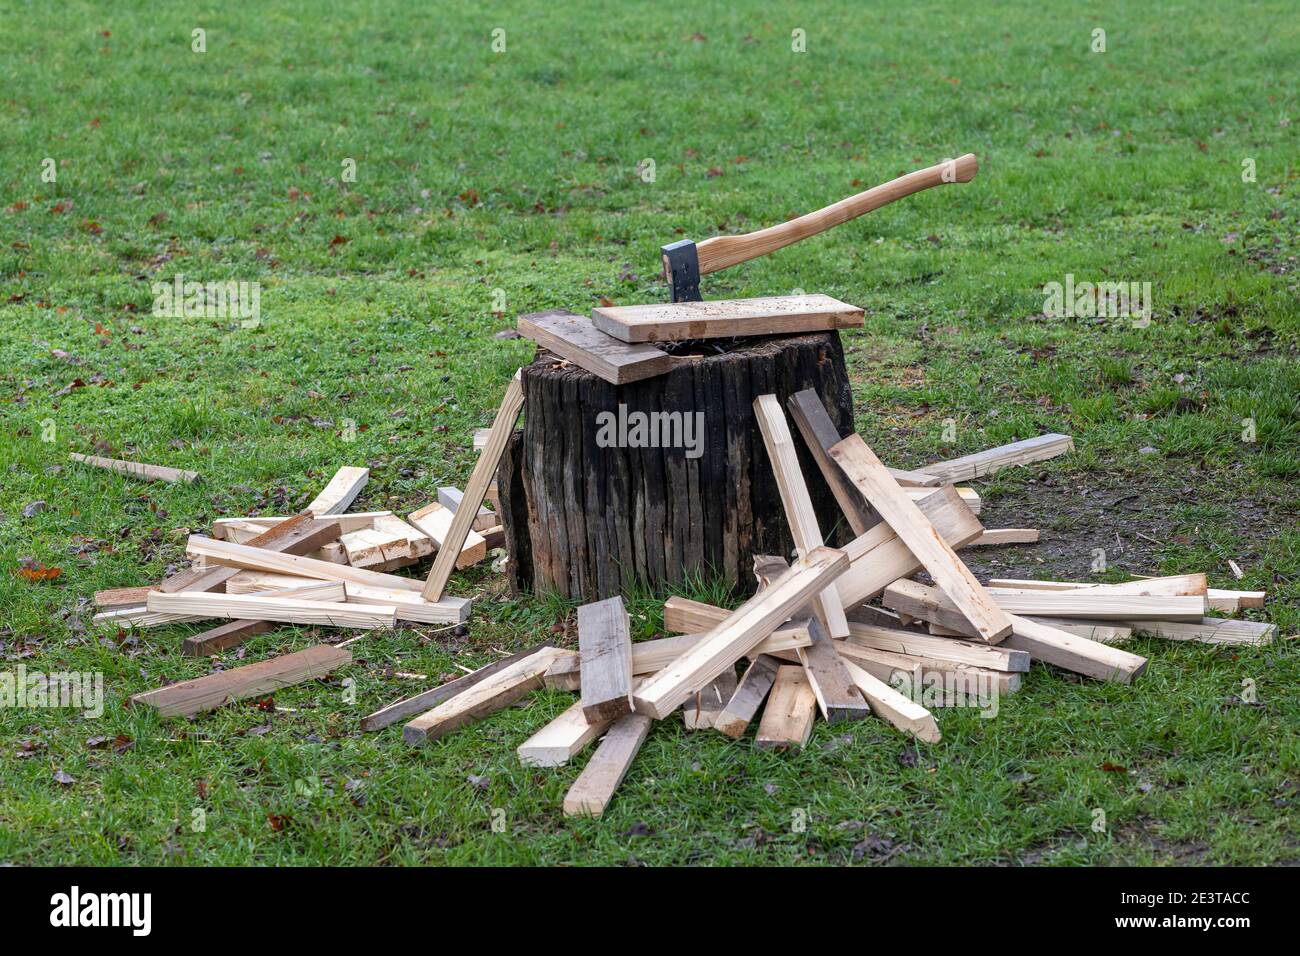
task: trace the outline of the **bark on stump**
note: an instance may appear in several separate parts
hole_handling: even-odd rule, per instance
[[[842,436],[854,431],[851,393],[838,332],[736,340],[723,353],[699,356],[668,374],[617,387],[540,349],[536,361],[523,369],[524,425],[507,445],[497,476],[512,589],[516,591],[550,592],[588,603],[641,587],[659,595],[685,583],[688,577],[722,577],[736,594],[753,591],[752,558],[754,554],[791,554],[794,548],[772,468],[751,405],[757,395],[774,392],[784,407],[789,396],[808,387],[817,390]],[[621,403],[627,412],[660,413],[704,414],[700,457],[689,458],[684,447],[601,447],[597,440],[603,411],[618,417]],[[829,543],[847,541],[848,531],[832,495],[792,421],[790,427],[821,528]]]

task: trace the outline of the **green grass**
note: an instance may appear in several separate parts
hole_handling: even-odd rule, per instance
[[[973,184],[928,191],[808,242],[704,280],[710,298],[818,290],[864,306],[867,328],[845,334],[860,430],[890,462],[905,467],[1054,429],[1076,436],[1076,455],[981,482],[987,525],[1042,527],[1044,544],[973,556],[978,570],[1006,576],[1086,576],[1099,546],[1117,574],[1206,570],[1215,586],[1232,586],[1229,558],[1271,596],[1264,616],[1292,634],[1300,624],[1297,103],[1300,26],[1291,3],[1093,3],[1086,13],[1033,3],[884,5],[699,3],[684,11],[612,3],[581,10],[513,2],[483,13],[452,4],[274,2],[193,13],[180,4],[46,5],[0,0],[0,236],[0,633],[5,669],[102,671],[109,709],[97,722],[59,710],[0,709],[0,860],[22,863],[1011,863],[1295,863],[1300,669],[1293,643],[1238,650],[1135,640],[1151,665],[1135,687],[1108,686],[1038,667],[990,721],[967,709],[939,712],[943,742],[916,747],[879,721],[817,728],[806,752],[774,755],[669,721],[657,725],[603,820],[565,820],[559,803],[587,756],[560,770],[521,769],[513,749],[572,698],[549,692],[426,749],[405,747],[398,728],[363,737],[358,719],[381,704],[550,633],[572,644],[571,609],[551,599],[510,600],[485,568],[456,575],[454,591],[483,596],[466,636],[420,627],[366,638],[345,672],[275,694],[275,714],[239,704],[185,723],[122,707],[127,695],[213,667],[178,655],[187,626],[123,636],[92,627],[86,599],[98,588],[145,584],[182,564],[185,535],[221,515],[284,513],[310,498],[339,464],[369,464],[373,476],[356,507],[405,509],[469,475],[472,430],[488,423],[510,373],[532,354],[528,343],[494,338],[520,311],[659,299],[658,245],[770,224],[949,155],[977,152],[982,170]],[[151,284],[174,277],[260,282],[262,323],[154,317]],[[1043,285],[1075,280],[1151,282],[1153,321],[1043,317]],[[200,470],[196,487],[143,485],[68,464],[68,451],[94,452]],[[249,662],[331,635],[286,627],[247,644]],[[63,569],[54,582],[30,583],[15,574],[23,558]],[[657,602],[637,596],[638,635],[656,633]],[[87,748],[87,738],[122,734],[131,749]],[[1093,28],[1107,30],[1107,52],[1089,52]],[[207,53],[190,52],[193,28],[206,29]],[[807,31],[807,53],[791,52],[792,29]],[[1255,681],[1258,704],[1242,704],[1243,680]],[[656,161],[652,184],[635,174],[645,158]]]

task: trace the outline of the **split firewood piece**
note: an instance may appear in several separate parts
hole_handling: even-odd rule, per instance
[[[797,654],[806,672],[808,681],[814,693],[818,707],[826,721],[833,724],[846,720],[861,719],[869,714],[870,708],[849,675],[840,654],[844,642],[832,641],[817,620],[811,620],[807,626],[813,643],[808,647],[798,649]]]
[[[986,594],[982,586],[913,501],[907,497],[873,452],[858,435],[852,435],[832,447],[830,454],[877,511],[973,625],[979,637],[987,643],[996,644],[1011,633],[1011,624],[1006,615]]]
[[[407,521],[430,538],[439,552],[452,533],[452,527],[455,521],[455,513],[447,509],[437,502],[433,502],[408,515]],[[475,531],[471,530],[466,532],[460,552],[455,564],[457,570],[469,567],[483,560],[487,554],[487,545],[485,539]]]
[[[337,540],[341,532],[339,524],[332,519],[321,519],[304,512],[249,540],[246,547],[258,553],[296,556],[309,554],[327,543]],[[238,572],[238,568],[212,567],[197,576],[183,572],[163,581],[159,589],[167,593],[186,591],[206,592],[223,590],[226,582]]]
[[[593,721],[585,715],[581,701],[577,701],[558,716],[543,727],[516,749],[522,765],[538,767],[557,767],[565,765],[569,760],[602,734],[613,723],[613,719],[601,718]]]
[[[632,711],[632,646],[628,616],[620,596],[578,607],[577,616],[580,662],[582,711],[590,721],[614,720]]]
[[[219,569],[248,570],[294,575],[315,579],[349,582],[416,592],[420,591],[420,581],[324,561],[308,557],[277,552],[270,549],[207,538],[199,535],[191,535],[187,542],[187,553],[203,557],[223,567]]]
[[[1110,592],[1093,588],[1064,591],[1048,591],[987,588],[986,592],[999,608],[1009,613],[1087,619],[1126,620],[1161,620],[1199,622],[1208,609],[1207,597],[1199,595],[1144,595]]]
[[[217,708],[229,701],[265,694],[317,677],[322,677],[351,662],[352,656],[346,649],[325,645],[317,645],[301,651],[189,680],[132,696],[129,702],[156,708],[161,716],[186,716]]]
[[[993,579],[988,582],[989,587],[1013,592],[1036,591],[1048,591],[1053,592],[1098,589],[1105,593],[1144,596],[1207,596],[1207,579],[1203,573],[1155,577],[1114,584],[1108,583],[1044,581],[1025,579]]]
[[[1128,683],[1141,673],[1148,661],[1143,657],[1036,622],[1012,613],[1013,634],[999,645],[1007,649],[1027,651],[1033,659],[1101,680]],[[910,602],[908,613],[923,620],[933,620],[950,627],[954,621],[961,626],[970,627],[959,615],[954,615],[955,607],[938,589],[917,583],[899,581],[886,590],[885,603],[889,606],[901,606],[905,598]]]
[[[969,547],[1010,545],[1039,543],[1040,533],[1038,529],[1003,528],[1004,529],[987,529],[977,538],[969,543]]]
[[[911,686],[934,692],[940,689],[944,691],[943,699],[946,706],[962,705],[988,696],[993,693],[1012,694],[1020,689],[1023,678],[1022,673],[1010,673],[921,655],[903,654],[871,648],[847,642],[840,642],[840,653],[845,661],[854,661],[870,672],[896,677],[896,672],[902,671],[914,682]]]
[[[360,586],[349,599],[356,603],[376,603],[397,605],[399,619],[443,623],[460,623],[468,617],[472,606],[471,599],[449,596],[438,602],[427,602],[420,595],[420,582],[412,579],[293,555],[276,553],[260,548],[243,546],[192,535],[186,549],[193,554],[202,554],[221,564],[240,569],[297,575],[320,580],[332,580]],[[384,600],[381,591],[404,591],[410,596],[403,600]]]
[[[727,619],[733,612],[716,606],[677,596],[665,600],[663,611],[665,630],[693,637],[695,641]],[[811,643],[803,624],[786,622],[756,646],[748,657],[752,658],[758,654],[793,650]],[[634,645],[634,666],[639,656],[640,648],[657,641]]]
[[[982,509],[982,500],[978,493],[969,487],[961,486],[944,486],[953,487],[961,499],[974,515],[979,515]],[[915,503],[919,504],[919,502],[933,493],[937,489],[926,487],[900,487],[902,492]]]
[[[432,742],[445,735],[502,709],[543,686],[542,677],[556,657],[563,653],[560,649],[546,646],[482,680],[410,721],[404,726],[403,737],[408,744],[417,745]]]
[[[427,600],[436,601],[440,599],[471,528],[474,519],[496,471],[506,444],[514,430],[515,422],[523,405],[524,398],[521,380],[521,371],[517,371],[509,384],[503,401],[492,426],[488,444],[478,459],[466,486],[461,508],[456,512],[446,536],[442,542],[423,589],[423,595]]]
[[[398,590],[346,582],[345,589],[347,603],[374,605],[392,605],[396,608],[398,620],[425,623],[450,624],[460,623],[465,619],[468,607],[464,599],[447,598],[437,603],[427,602],[417,593],[411,590]],[[227,582],[227,593],[241,594],[279,592],[314,582],[299,576],[264,572],[242,571]]]
[[[365,732],[379,730],[405,718],[426,712],[518,662],[538,652],[549,645],[540,644],[494,662],[456,679],[407,698],[395,702],[363,718],[360,729]]]
[[[1158,595],[1204,595],[1209,609],[1232,612],[1249,607],[1263,607],[1266,597],[1265,591],[1245,591],[1208,588],[1205,574],[1191,574],[1154,577],[1142,577],[1136,580],[1117,584],[1085,582],[1044,581],[1021,579],[994,579],[989,582],[990,587],[1008,588],[1026,590],[1066,591],[1085,589],[1100,589],[1106,592],[1153,596]]]
[[[200,480],[200,475],[196,472],[155,465],[95,456],[89,456],[72,452],[69,457],[74,461],[139,479],[172,483],[192,483]]]
[[[183,656],[205,656],[240,645],[250,638],[272,629],[271,622],[259,619],[233,619],[225,624],[186,638],[181,649]],[[342,601],[345,597],[343,585],[336,582],[311,582],[298,578],[301,586],[276,592],[282,597],[306,598],[315,601]]]
[[[780,665],[757,730],[754,744],[757,749],[777,749],[802,748],[810,738],[817,709],[817,699],[804,667],[791,665]]]
[[[467,619],[472,605],[471,599],[446,596],[439,602],[429,602],[413,591],[359,584],[350,581],[345,584],[348,604],[371,605],[392,605],[399,621],[440,624],[457,624]]]
[[[1030,666],[1030,657],[1026,652],[1006,649],[1000,645],[992,646],[979,642],[960,640],[930,635],[895,627],[891,628],[860,622],[851,617],[848,643],[879,650],[928,658],[939,661],[1008,672],[1027,672]]]
[[[867,672],[863,667],[851,660],[845,660],[845,666],[858,688],[879,718],[923,741],[934,743],[941,739],[941,733],[933,716],[928,710],[902,694],[883,680]]]
[[[1112,622],[1097,620],[1083,620],[1036,616],[1026,616],[1030,620],[1085,638],[1102,643],[1113,643],[1127,639],[1132,636],[1133,628]],[[957,635],[958,631],[936,630],[938,625],[930,624],[931,633],[938,635],[946,632],[951,635]]]
[[[261,620],[232,620],[188,638],[183,642],[181,651],[183,656],[197,657],[208,656],[242,644],[251,638],[274,629],[275,624]]]
[[[679,598],[674,598],[669,601],[685,602],[694,606],[687,612],[698,624],[692,632],[648,641],[637,642],[632,645],[632,669],[634,677],[657,673],[696,644],[713,628],[726,619],[732,613],[724,609]],[[580,667],[580,655],[576,652],[567,652],[564,656],[557,659],[545,676],[545,684],[549,688],[574,692],[581,688]],[[763,652],[793,651],[812,642],[805,626],[788,626],[774,632],[750,653],[751,657]]]
[[[877,596],[894,580],[913,574],[922,569],[921,562],[886,522],[881,522],[844,546],[851,562],[850,568],[836,584],[846,608],[852,608]],[[917,505],[939,535],[954,548],[961,547],[977,536],[983,529],[968,507],[963,503],[950,485],[933,491]]]
[[[1277,634],[1277,626],[1270,623],[1207,617],[1195,622],[1135,620],[1125,622],[1134,631],[1165,639],[1227,645],[1261,645],[1271,643]]]
[[[768,655],[758,655],[750,663],[731,697],[713,720],[713,728],[734,739],[738,739],[743,735],[762,705],[775,681],[780,664],[778,660]]]
[[[98,613],[93,616],[92,622],[98,624],[111,624],[123,628],[135,628],[139,629],[181,623],[197,622],[206,619],[201,615],[186,615],[171,613],[150,612],[145,604],[135,606],[115,608]]]
[[[798,553],[806,554],[823,545],[824,541],[798,460],[794,443],[779,402],[774,394],[765,394],[754,398],[753,408],[774,473],[785,513]],[[848,626],[841,600],[835,585],[831,584],[826,590],[815,596],[812,602],[813,611],[833,638],[842,638],[848,635]]]
[[[869,712],[869,708],[844,668],[837,650],[838,642],[833,642],[820,622],[808,617],[806,624],[811,640],[809,646],[797,649],[796,659],[805,669],[823,717],[830,723],[865,717]],[[754,572],[761,588],[769,588],[774,578],[788,569],[788,562],[778,556],[765,556],[755,555],[754,560]]]
[[[737,679],[734,669],[727,669],[699,692],[687,699],[682,708],[685,729],[694,730],[708,729],[714,726],[716,719],[734,694],[737,687]]]
[[[584,769],[566,794],[563,803],[563,812],[567,815],[589,815],[597,817],[601,815],[624,778],[650,729],[651,718],[635,712],[614,722]]]
[[[414,563],[411,539],[401,532],[372,528],[362,529],[342,535],[340,541],[346,554],[348,564],[354,567],[373,567],[404,559],[409,563]]]
[[[157,584],[148,586],[107,589],[95,592],[94,601],[96,607],[107,610],[144,606],[149,592],[158,589]]]
[[[346,466],[338,469],[328,484],[304,509],[314,515],[323,516],[342,514],[346,511],[368,481],[369,468]]]
[[[815,594],[821,591],[848,567],[848,558],[842,551],[821,547],[801,558],[771,586],[748,601],[689,650],[635,692],[634,705],[639,712],[661,720],[750,651]]]
[[[292,519],[286,516],[255,516],[238,518],[217,518],[212,522],[213,532],[212,537],[221,540],[232,540],[238,543],[250,543],[240,538],[250,533],[266,531]],[[374,527],[377,518],[394,516],[392,511],[370,511],[333,515],[329,516],[329,521],[337,523],[344,534],[361,529]]]
[[[460,506],[463,499],[463,491],[454,487],[438,487],[438,503],[454,514]],[[481,505],[471,527],[473,531],[482,532],[499,525],[501,521],[494,512],[486,507]]]
[[[214,594],[181,592],[173,595],[155,591],[149,598],[146,606],[152,612],[188,614],[220,618],[262,620],[352,628],[372,628],[395,627],[397,618],[395,606],[351,605],[280,596]]]
[[[614,385],[621,385],[664,374],[672,369],[677,361],[674,357],[647,343],[632,344],[610,335],[596,327],[589,318],[572,314],[564,310],[553,310],[518,316],[517,328],[522,336]]]
[[[861,535],[881,519],[829,456],[829,449],[841,439],[817,391],[811,388],[796,393],[787,402],[787,407],[824,478],[854,534]]]
[[[925,466],[921,470],[926,473],[938,476],[944,482],[966,481],[991,474],[1003,468],[1049,459],[1072,451],[1074,447],[1072,437],[1060,434],[1045,434],[1029,439],[988,449],[971,455],[935,462]]]

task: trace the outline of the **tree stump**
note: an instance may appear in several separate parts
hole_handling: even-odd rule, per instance
[[[721,578],[737,594],[753,591],[752,559],[755,554],[791,555],[794,547],[771,465],[751,406],[756,395],[775,393],[785,409],[787,397],[808,387],[817,390],[841,435],[854,431],[851,391],[837,331],[794,336],[738,339],[723,343],[679,343],[678,352],[701,352],[665,375],[617,387],[540,349],[534,362],[523,369],[524,425],[508,443],[497,476],[512,590],[554,594],[588,603],[639,588],[660,595],[693,579]],[[828,542],[844,542],[847,529],[830,490],[791,422],[801,465],[822,531]]]

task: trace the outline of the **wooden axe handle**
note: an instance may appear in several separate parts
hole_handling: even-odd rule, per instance
[[[741,235],[714,237],[697,243],[700,274],[712,273],[755,258],[834,227],[894,201],[928,188],[950,182],[968,182],[977,174],[978,164],[975,155],[968,153],[954,160],[912,172],[815,211],[772,227]]]

